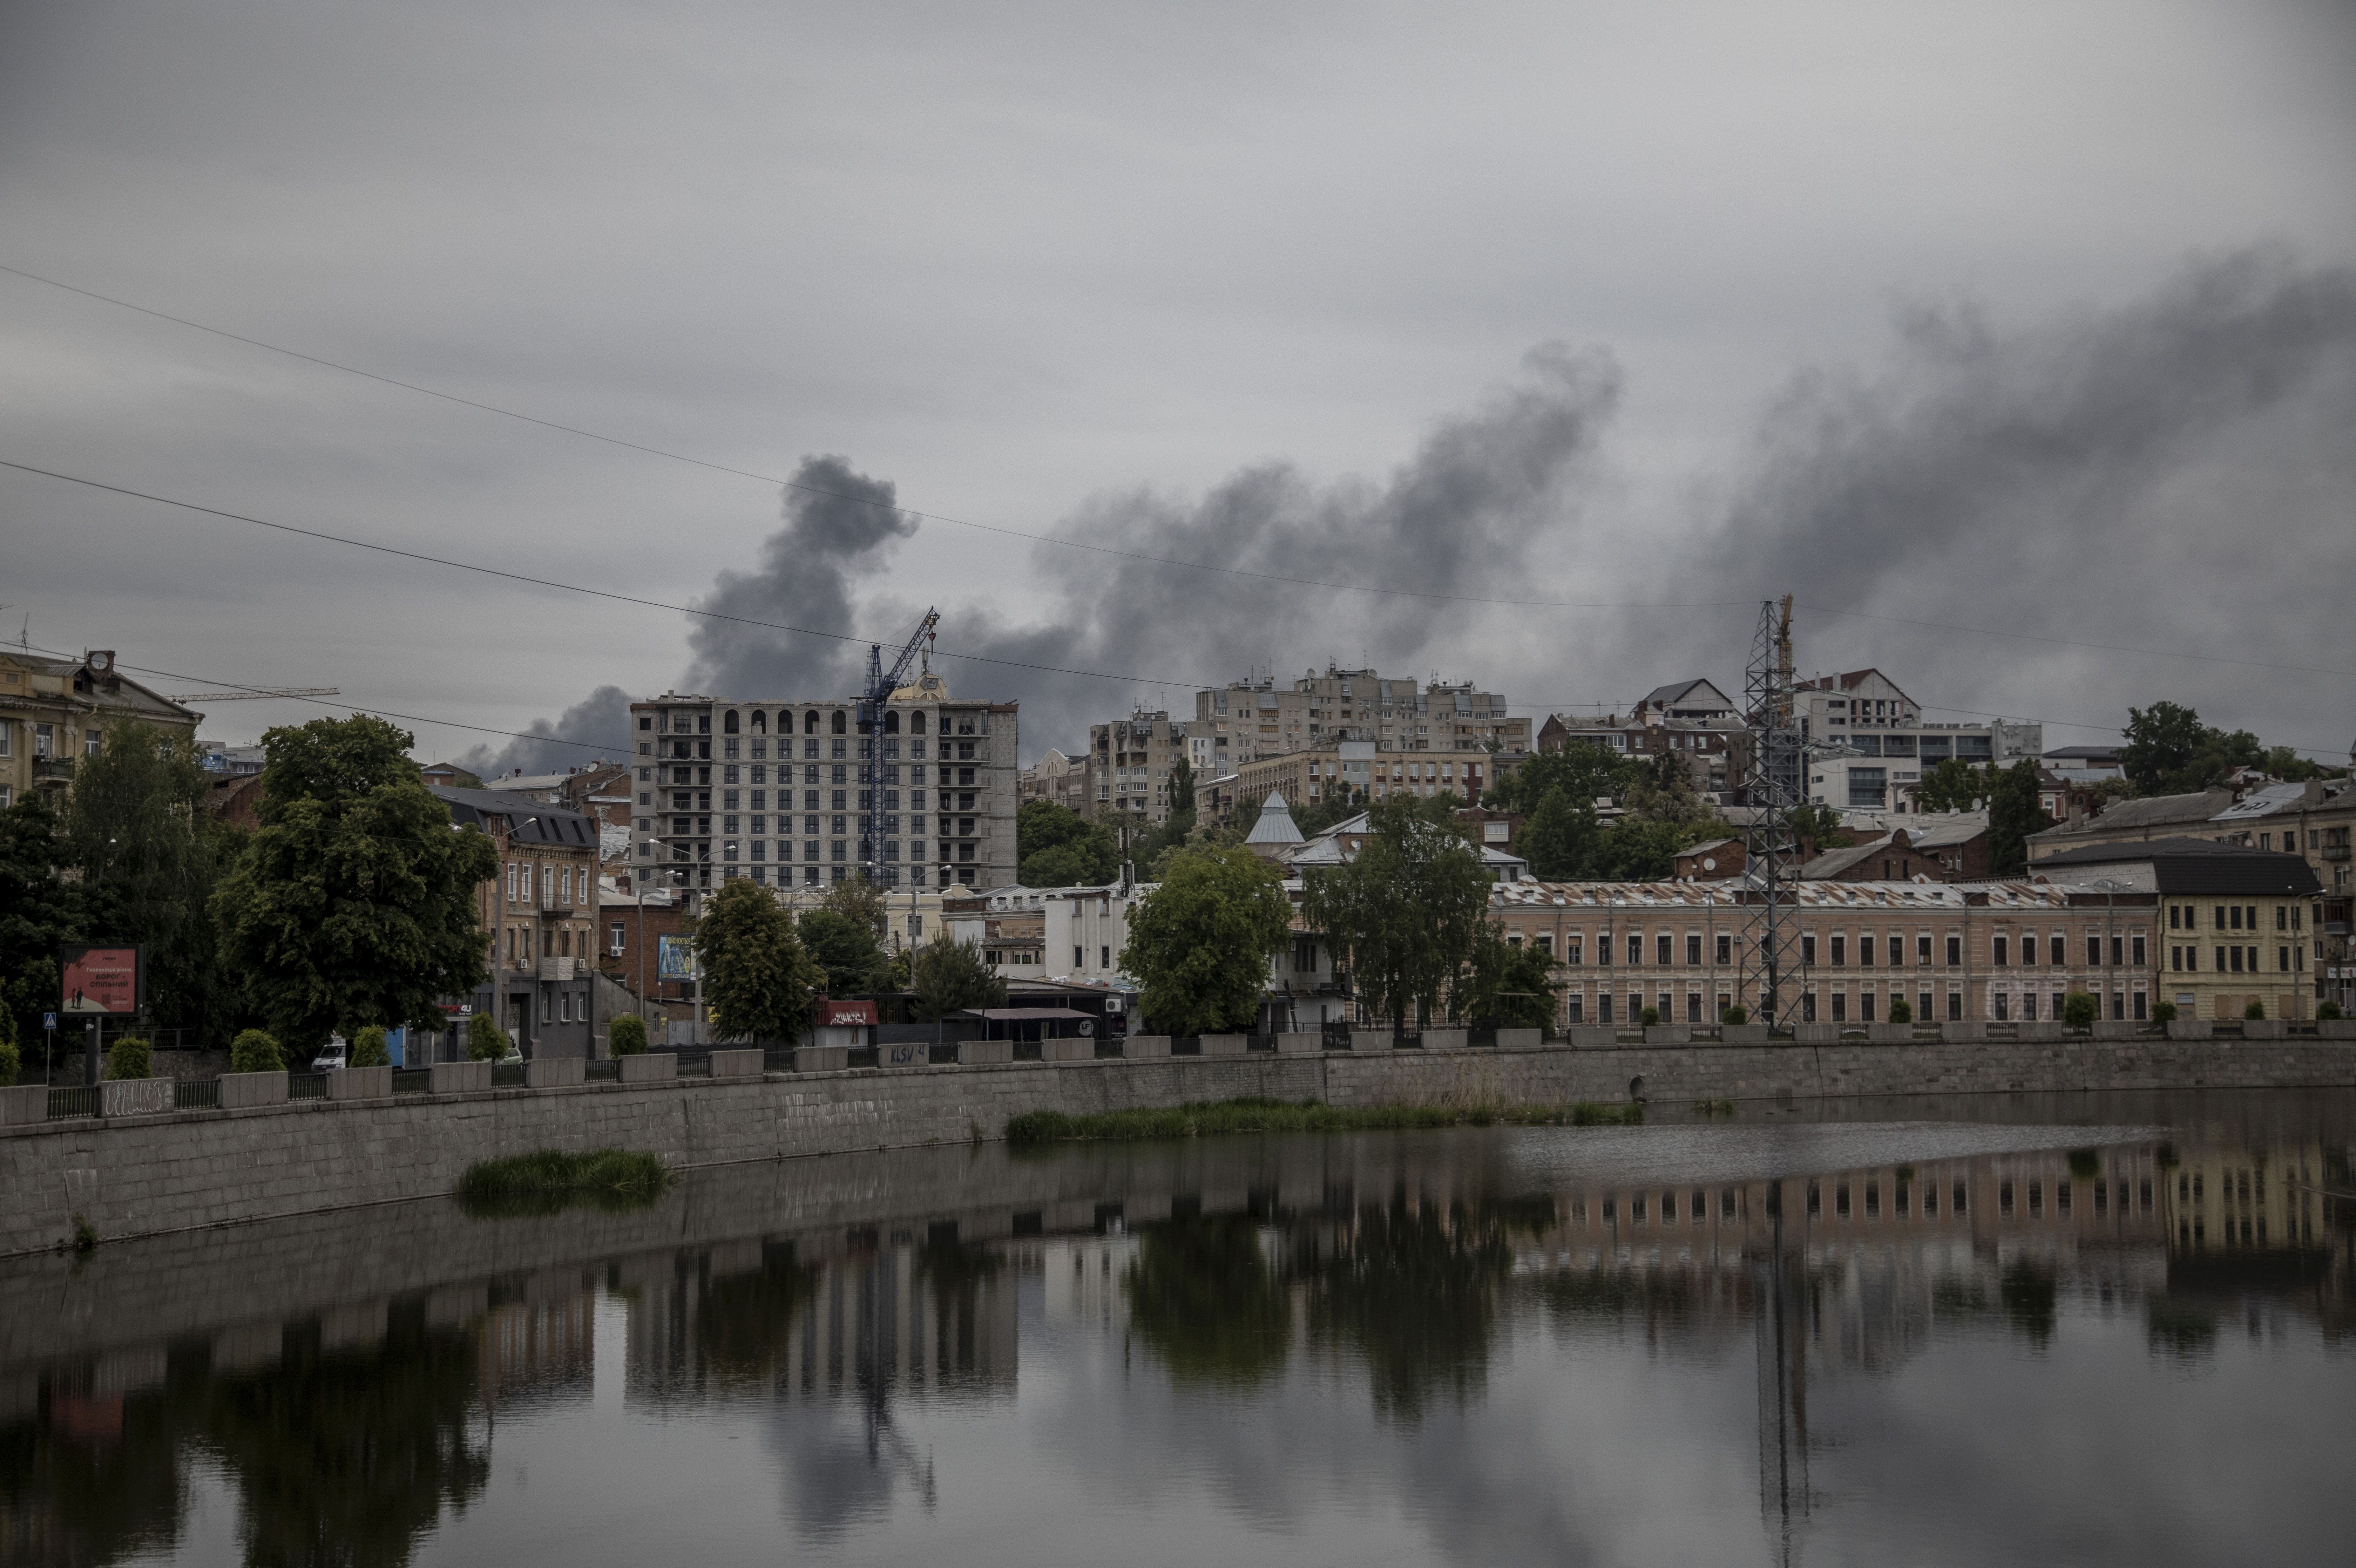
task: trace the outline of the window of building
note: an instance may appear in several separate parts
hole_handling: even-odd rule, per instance
[[[1718,964],[1724,966],[1731,962],[1730,955],[1731,940],[1730,933],[1720,933],[1716,934],[1715,948],[1715,957]]]
[[[1830,938],[1830,962],[1832,966],[1845,966],[1847,960],[1847,938],[1845,933],[1835,933]]]

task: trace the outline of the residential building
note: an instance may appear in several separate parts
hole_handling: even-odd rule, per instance
[[[1098,817],[1120,817],[1147,826],[1163,826],[1172,808],[1168,778],[1172,765],[1187,755],[1188,728],[1183,722],[1173,722],[1166,711],[1140,709],[1127,719],[1091,726],[1089,750],[1082,764],[1083,783],[1080,794],[1087,807],[1084,814]]]
[[[266,748],[259,744],[234,746],[216,741],[198,743],[198,761],[203,769],[217,779],[249,776],[261,773],[267,763]],[[450,782],[429,779],[429,782]]]
[[[2145,1019],[2165,977],[2159,897],[2027,880],[1946,883],[1819,880],[1801,883],[1793,891],[1797,965],[1785,997],[1798,1022],[1867,1023],[1887,1019],[1890,1000],[1902,997],[1917,1020],[2052,1020],[2072,990],[2105,997],[2107,1017]],[[1755,1008],[1759,998],[1740,994],[1741,962],[1749,931],[1744,888],[1707,882],[1566,883],[1523,880],[1498,884],[1491,903],[1511,943],[1527,943],[1553,958],[1563,990],[1557,1018],[1561,1024],[1627,1024],[1651,1006],[1668,1022],[1715,1023],[1736,1000]]]
[[[680,891],[650,886],[630,888],[621,885],[621,879],[605,878],[599,886],[594,967],[638,999],[641,1014],[650,1023],[693,1020],[696,1012],[691,983],[661,976],[662,938],[687,939],[687,895]]]
[[[896,954],[905,948],[920,947],[950,932],[943,904],[971,896],[970,891],[958,883],[937,889],[900,888],[886,892],[884,931],[879,942],[886,954]],[[777,890],[776,895],[798,921],[808,911],[821,906],[831,883]]]
[[[1735,702],[1710,681],[1699,677],[1657,687],[1638,704],[1639,711],[1655,711],[1671,720],[1697,720],[1739,729],[1742,720]]]
[[[1503,694],[1473,690],[1472,683],[1383,678],[1373,669],[1344,670],[1330,664],[1322,675],[1314,669],[1280,688],[1272,676],[1199,692],[1189,740],[1204,741],[1194,763],[1198,772],[1215,775],[1240,770],[1246,763],[1337,741],[1370,741],[1384,751],[1494,751],[1517,757],[1530,752],[1530,720],[1510,717]]]
[[[1136,901],[1151,891],[1151,884],[1127,887],[1111,883],[1103,886],[1052,890],[1043,900],[1044,945],[1052,978],[1128,987],[1135,984],[1120,968],[1120,957],[1127,943],[1129,915]],[[1062,966],[1066,953],[1071,960],[1068,972]]]
[[[1494,781],[1505,756],[1448,749],[1387,750],[1372,740],[1327,741],[1315,748],[1275,753],[1245,764],[1236,772],[1235,798],[1247,803],[1273,793],[1303,804],[1322,802],[1341,794],[1376,802],[1400,793],[1428,797],[1452,793],[1472,803]]]
[[[1302,842],[1277,849],[1274,857],[1292,878],[1308,871],[1344,864],[1352,859],[1373,832],[1369,813],[1361,812],[1320,832]],[[1528,862],[1517,855],[1488,845],[1472,844],[1492,880],[1502,882],[1523,880],[1530,877]],[[1288,813],[1282,827],[1291,827]]]
[[[1084,767],[1052,747],[1032,767],[1022,770],[1018,777],[1018,805],[1044,799],[1085,814],[1087,800],[1087,784]]]
[[[1673,877],[1679,881],[1728,880],[1740,877],[1747,869],[1747,842],[1741,838],[1721,838],[1697,844],[1678,852],[1674,858]]]
[[[2351,885],[2351,837],[2356,837],[2356,771],[2347,777],[2290,784],[2267,784],[2247,793],[2209,820],[2208,834],[2244,848],[2294,851],[2301,856],[2317,876],[2322,891],[2315,947],[2318,968],[2316,998],[2334,1001],[2346,1012],[2356,1013],[2356,954],[2351,954],[2351,919],[2356,917],[2356,885]]]
[[[426,765],[421,770],[423,782],[430,786],[462,787],[479,787],[473,774],[454,763],[444,762]]]
[[[91,651],[79,660],[50,658],[21,650],[0,652],[0,808],[34,788],[52,792],[53,804],[62,806],[77,761],[98,753],[108,724],[123,720],[143,721],[193,750],[201,715],[121,673],[112,651]]]
[[[2050,749],[2041,753],[2040,761],[2057,773],[2084,773],[2099,778],[2123,776],[2121,748],[2116,743],[2066,746]]]
[[[2035,864],[2038,876],[2092,892],[2096,890],[2158,901],[2162,911],[2152,920],[2153,941],[2166,948],[2164,969],[2158,976],[2183,1017],[2239,1020],[2251,1001],[2261,1005],[2267,1019],[2310,1018],[2324,984],[2311,972],[2321,960],[2319,934],[2314,928],[2323,889],[2309,863],[2297,853],[2244,848],[2237,843],[2180,837],[2117,844],[2083,846],[2047,855]],[[2154,968],[2161,969],[2161,954],[2154,946]]]
[[[1055,890],[1035,889],[1014,884],[976,892],[956,888],[942,898],[943,918],[951,941],[979,945],[987,963],[1007,979],[1034,980],[1047,978],[1050,964],[1046,940],[1044,905]]]
[[[1623,719],[1616,713],[1594,718],[1554,714],[1538,730],[1537,747],[1540,752],[1556,752],[1573,742],[1590,744],[1638,760],[1651,761],[1665,753],[1684,759],[1690,779],[1697,792],[1729,797],[1738,785],[1747,751],[1748,732],[1732,718],[1686,716],[1708,701],[1705,697],[1678,713],[1651,706],[1651,699]],[[1707,688],[1708,682],[1691,683]]]
[[[1802,879],[1857,881],[1902,881],[1918,879],[1949,882],[1978,882],[1989,880],[1988,815],[1982,810],[1927,815],[1853,845],[1825,849],[1804,863],[1797,873]]]
[[[875,735],[861,735],[854,699],[739,701],[678,693],[632,704],[635,864],[644,872],[659,866],[689,873],[693,891],[738,876],[770,885],[819,887],[873,866],[872,880],[884,888],[986,885],[1012,880],[1016,856],[1018,713],[1016,704],[951,699],[945,683],[929,676],[892,694]],[[872,746],[882,773],[881,802],[866,801],[861,766]]]
[[[1912,789],[1924,772],[1951,758],[1976,766],[2039,755],[2042,749],[2042,725],[2000,719],[1989,723],[1924,723],[1919,705],[1879,670],[1869,668],[1799,681],[1794,689],[1794,711],[1804,736],[1818,743],[1807,763],[1809,802],[1842,809],[1909,809]],[[1828,753],[1823,747],[1836,743],[1845,750]]]
[[[2086,845],[2123,843],[2180,836],[2204,836],[2207,823],[2236,802],[2233,790],[2214,788],[2200,792],[2123,800],[2113,803],[2099,814],[2073,817],[2027,837],[2027,852],[2031,869],[2047,856]]]
[[[433,785],[430,792],[447,805],[454,826],[476,827],[489,836],[498,855],[499,869],[477,889],[477,915],[489,941],[490,976],[471,997],[450,999],[449,1005],[494,1017],[527,1056],[586,1057],[595,1055],[593,966],[602,911],[599,889],[598,836],[594,823],[582,815],[533,799],[496,792]]]

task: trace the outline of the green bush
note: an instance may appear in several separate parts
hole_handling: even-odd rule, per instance
[[[143,1080],[153,1076],[149,1041],[135,1037],[118,1039],[108,1051],[105,1077],[112,1081]]]
[[[2178,1008],[2172,1000],[2159,999],[2152,1004],[2151,1015],[2154,1021],[2163,1025],[2176,1021],[2178,1017]]]
[[[2099,1016],[2099,1005],[2095,997],[2086,992],[2071,992],[2065,997],[2062,1013],[2062,1023],[2073,1029],[2089,1029]]]
[[[641,1054],[648,1048],[648,1032],[644,1019],[636,1014],[626,1014],[615,1018],[610,1024],[608,1040],[610,1054],[615,1057]]]
[[[2266,1018],[2263,1000],[2254,997],[2245,1004],[2243,1016],[2244,1020],[2262,1021]]]
[[[2319,1004],[2316,1012],[2318,1021],[2340,1019],[2344,1015],[2342,1009],[2336,1002],[2327,1000]]]
[[[1721,1018],[1722,1024],[1737,1026],[1745,1025],[1750,1021],[1748,1009],[1742,1005],[1738,1003],[1729,1006],[1724,1011]]]
[[[456,1192],[461,1205],[469,1217],[487,1219],[554,1214],[578,1202],[617,1213],[649,1206],[669,1189],[675,1176],[654,1155],[605,1148],[582,1154],[551,1150],[478,1162],[465,1171]]]
[[[1639,1022],[1642,1026],[1647,1028],[1658,1026],[1662,1022],[1660,1011],[1657,1007],[1646,1006],[1641,1011]]]
[[[509,1042],[508,1036],[488,1013],[477,1013],[471,1018],[466,1033],[466,1052],[469,1060],[477,1061],[498,1061],[506,1054]]]
[[[278,1042],[271,1034],[257,1029],[249,1029],[239,1033],[232,1041],[230,1072],[239,1073],[282,1071],[284,1067],[284,1057]]]
[[[348,1058],[348,1064],[353,1067],[371,1067],[390,1065],[388,1032],[382,1026],[371,1025],[357,1029],[351,1039]]]
[[[1888,1011],[1888,1021],[1892,1024],[1910,1024],[1913,1021],[1911,1005],[1903,997],[1891,997]]]
[[[21,1056],[14,1036],[13,1021],[5,1007],[0,1007],[0,1087],[14,1086],[21,1070]]]

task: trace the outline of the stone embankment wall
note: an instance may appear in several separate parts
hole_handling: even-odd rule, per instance
[[[1696,1045],[1278,1053],[874,1070],[300,1103],[97,1121],[39,1122],[0,1129],[0,1256],[70,1242],[79,1215],[102,1238],[148,1235],[448,1193],[474,1161],[542,1148],[647,1150],[680,1168],[999,1138],[1012,1115],[1040,1109],[1081,1113],[1253,1096],[1355,1105],[1406,1103],[1558,1104],[1642,1096],[1657,1101],[1977,1093],[2356,1085],[2356,1041],[2135,1040],[1995,1043]]]

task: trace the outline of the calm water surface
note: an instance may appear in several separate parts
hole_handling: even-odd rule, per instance
[[[1631,1129],[1495,1130],[1085,1148],[1028,1157],[985,1147],[700,1172],[651,1211],[484,1221],[429,1203],[0,1264],[0,1561],[68,1563],[2346,1563],[2356,1552],[2351,1326],[2356,1098],[2281,1093],[1884,1103]]]

